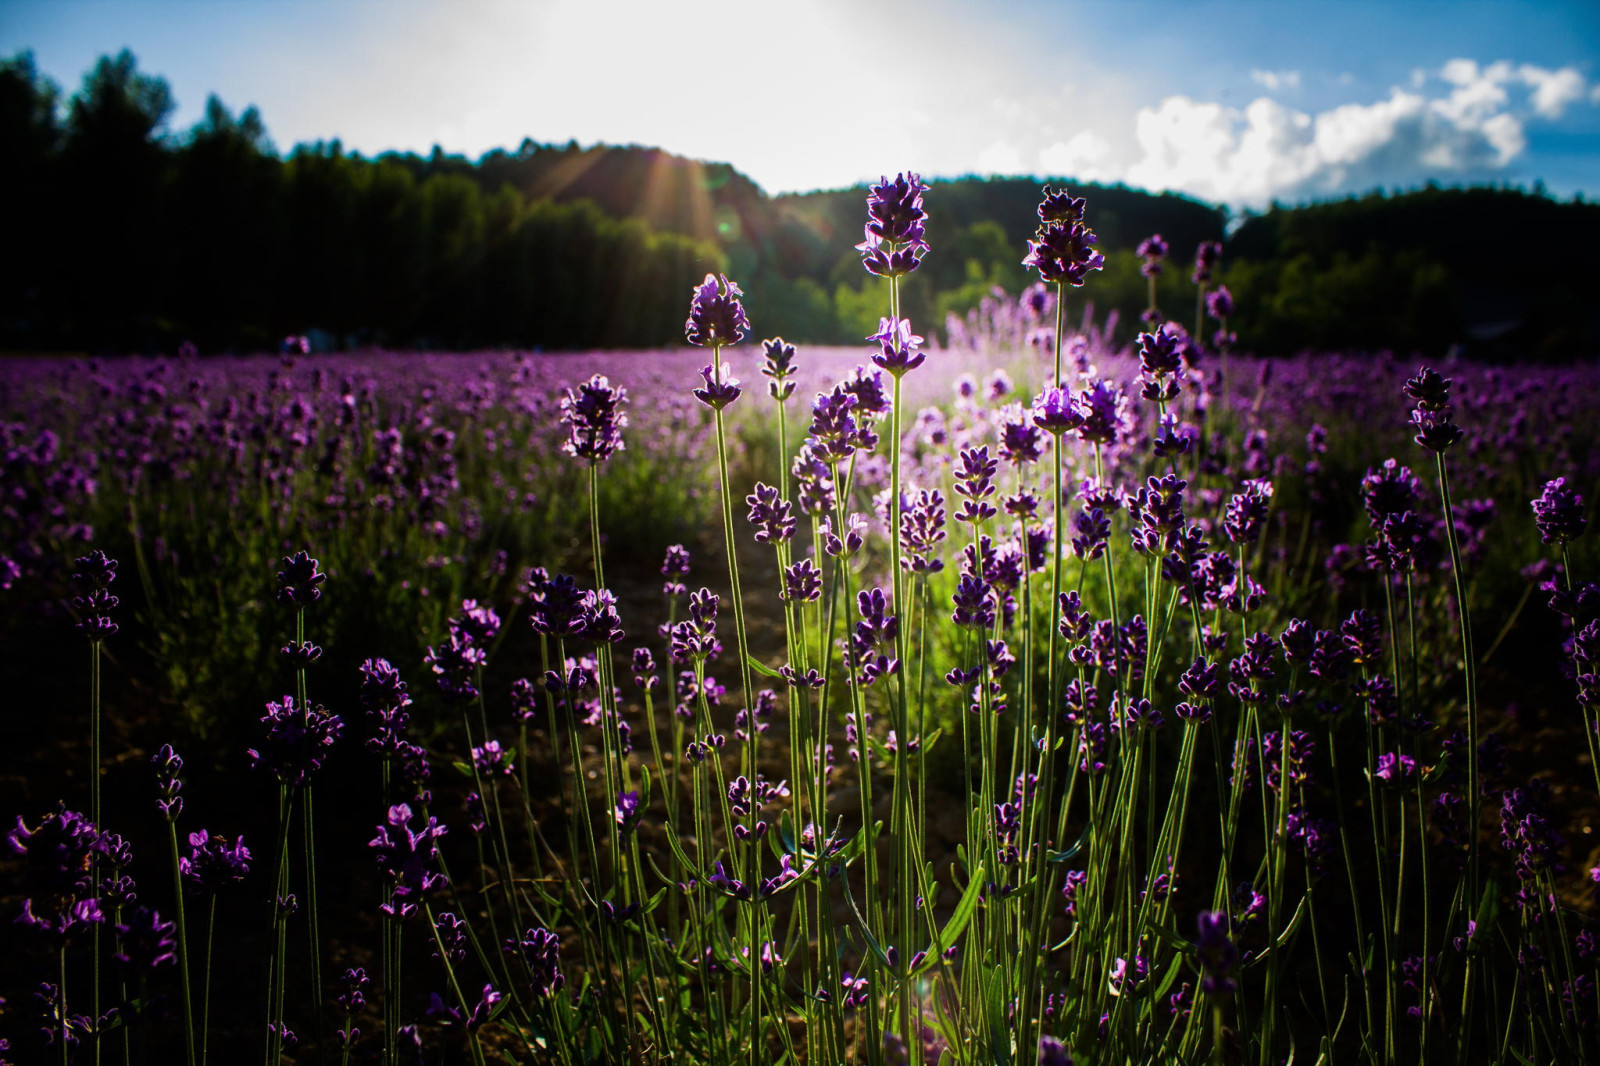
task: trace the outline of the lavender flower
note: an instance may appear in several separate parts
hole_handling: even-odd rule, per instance
[[[309,556],[306,551],[300,551],[293,556],[282,559],[284,569],[277,574],[279,584],[278,595],[279,601],[302,609],[317,601],[321,595],[320,585],[326,581],[326,575],[318,570],[319,562]]]
[[[704,404],[716,410],[725,408],[737,399],[742,393],[738,379],[732,377],[730,365],[724,362],[707,365],[700,370],[705,386],[693,390],[693,395]]]
[[[898,318],[881,318],[878,331],[865,339],[878,343],[880,351],[872,356],[873,363],[897,378],[922,365],[927,355],[917,349],[923,342],[923,338],[912,334],[909,320]]]
[[[127,922],[115,926],[121,949],[112,957],[124,973],[135,978],[153,976],[158,969],[171,965],[176,960],[174,935],[176,923],[162,921],[158,912],[154,908],[141,907],[134,909]]]
[[[1144,261],[1141,266],[1141,274],[1148,278],[1156,277],[1163,271],[1163,262],[1169,251],[1168,243],[1157,233],[1145,239],[1137,246],[1136,253]]]
[[[1586,526],[1582,496],[1566,487],[1567,478],[1560,477],[1545,483],[1540,497],[1532,502],[1536,525],[1540,533],[1542,542],[1548,544],[1565,544],[1582,536]]]
[[[179,794],[182,788],[181,774],[183,761],[170,744],[162,746],[151,760],[156,769],[156,777],[158,798],[156,807],[168,821],[175,821],[182,809],[183,801]]]
[[[1034,239],[1028,242],[1028,253],[1021,265],[1037,270],[1043,282],[1077,286],[1082,286],[1089,270],[1103,270],[1104,256],[1093,248],[1098,238],[1083,222],[1083,198],[1072,198],[1063,190],[1056,194],[1046,184],[1038,211],[1041,222]]]
[[[1238,987],[1234,975],[1240,961],[1238,950],[1231,938],[1228,914],[1220,911],[1205,911],[1199,915],[1196,949],[1201,962],[1203,976],[1201,986],[1205,993],[1223,999],[1230,997]]]
[[[1051,387],[1046,389],[1032,402],[1032,416],[1035,424],[1054,436],[1076,429],[1081,426],[1084,420],[1070,391],[1062,388]]]
[[[1450,379],[1444,378],[1431,368],[1423,366],[1417,375],[1406,382],[1403,391],[1417,403],[1411,415],[1411,423],[1417,430],[1414,440],[1423,447],[1435,452],[1442,453],[1461,440],[1463,433],[1451,420],[1452,409],[1449,401]]]
[[[1230,541],[1239,544],[1255,543],[1267,516],[1273,491],[1271,481],[1246,481],[1243,492],[1233,495],[1228,502],[1224,523],[1224,530]]]
[[[285,696],[282,701],[266,703],[267,714],[260,720],[267,725],[267,736],[260,750],[247,749],[252,765],[265,768],[282,783],[297,786],[307,784],[326,758],[329,749],[342,734],[343,721],[320,705],[299,709],[293,696]]]
[[[781,595],[784,600],[799,602],[814,602],[820,598],[822,587],[822,573],[810,559],[803,559],[784,569]]]
[[[612,814],[621,834],[625,837],[636,830],[643,816],[639,794],[636,790],[619,793]]]
[[[1080,439],[1089,444],[1113,445],[1129,428],[1126,395],[1120,385],[1099,379],[1080,392],[1077,402],[1084,419],[1077,430]]]
[[[520,956],[527,965],[532,988],[537,995],[546,998],[555,995],[566,983],[560,968],[560,941],[556,934],[542,928],[529,928],[520,939],[512,938],[505,940],[504,950],[508,954]]]
[[[567,427],[568,435],[561,449],[573,457],[595,462],[607,459],[625,447],[621,431],[629,424],[626,412],[627,392],[622,386],[613,387],[606,376],[597,374],[574,388],[568,388],[560,404],[561,424]]]
[[[248,874],[251,855],[240,836],[230,845],[224,836],[208,834],[204,828],[187,835],[189,856],[180,860],[180,871],[183,878],[196,890],[205,893],[213,893],[237,883]]]
[[[716,348],[740,343],[750,326],[741,301],[742,292],[737,285],[724,276],[707,273],[703,282],[694,288],[689,316],[685,324],[686,338],[691,344]]]
[[[749,508],[748,520],[756,527],[755,539],[759,543],[776,545],[791,540],[795,533],[797,522],[789,502],[780,498],[778,489],[758,481],[752,494],[745,498]]]
[[[110,618],[110,612],[117,607],[120,599],[109,592],[109,586],[116,576],[118,562],[99,549],[76,560],[72,581],[81,594],[73,599],[74,606],[82,616],[76,626],[93,644],[117,633],[118,627]]]
[[[438,841],[446,832],[434,817],[428,817],[425,824],[416,829],[411,829],[412,810],[406,803],[389,808],[385,823],[379,826],[377,834],[369,844],[391,890],[391,902],[379,908],[390,917],[403,918],[413,913],[422,896],[444,882],[443,876],[433,872]]]
[[[869,273],[879,276],[898,277],[911,273],[917,268],[928,247],[925,237],[926,213],[923,208],[922,195],[928,188],[914,171],[897,175],[893,181],[883,178],[871,187],[867,202],[869,220],[865,226],[864,241],[855,248],[861,253],[863,266]]]
[[[796,347],[784,341],[781,336],[762,342],[765,359],[760,372],[770,379],[768,386],[769,395],[780,403],[786,401],[793,393],[796,384],[791,379],[795,371],[794,362]]]
[[[1196,249],[1192,280],[1197,285],[1204,285],[1210,282],[1221,257],[1223,249],[1221,243],[1216,241],[1201,241]]]

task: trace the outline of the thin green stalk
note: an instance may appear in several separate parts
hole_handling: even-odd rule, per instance
[[[181,992],[183,1002],[186,1060],[190,1066],[195,1066],[196,1058],[192,1004],[188,958],[188,950],[178,836],[175,819],[168,818],[170,851],[175,898],[175,910],[177,930],[177,950],[180,966]]]
[[[207,1060],[209,1025],[209,1005],[211,985],[211,963],[217,894],[212,891],[208,909],[202,1003],[201,1048],[200,1063],[204,1066]]]

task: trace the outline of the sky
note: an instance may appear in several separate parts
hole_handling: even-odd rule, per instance
[[[361,153],[441,148],[473,157],[523,141],[653,145],[694,158],[730,162],[771,193],[841,187],[906,169],[937,177],[983,174],[1050,176],[1175,191],[1242,209],[1425,183],[1543,183],[1553,195],[1600,197],[1600,4],[1589,2],[1214,0],[843,0],[748,0],[718,4],[657,0],[0,0],[0,57],[31,49],[39,68],[71,94],[97,57],[130,47],[144,71],[166,77],[179,104],[170,128],[181,136],[215,91],[234,112],[256,104],[278,149],[333,137]]]

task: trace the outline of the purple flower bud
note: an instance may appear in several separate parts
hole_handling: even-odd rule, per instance
[[[689,316],[685,323],[686,339],[693,345],[717,347],[738,344],[750,327],[741,300],[742,292],[737,285],[724,276],[707,273],[703,282],[694,288]]]
[[[1209,282],[1220,260],[1223,249],[1221,243],[1216,241],[1201,241],[1196,249],[1192,280],[1197,285],[1203,285]]]
[[[221,835],[212,835],[202,829],[187,835],[188,856],[180,860],[180,870],[183,877],[192,888],[203,893],[214,893],[239,882],[248,874],[251,857],[250,851],[243,844],[242,835],[231,844]]]
[[[790,502],[780,498],[778,488],[757,481],[753,493],[745,498],[749,508],[748,520],[756,527],[755,539],[759,543],[775,545],[789,541],[794,535],[797,524]]]
[[[723,363],[705,365],[700,372],[705,383],[703,387],[694,389],[692,394],[700,401],[713,409],[720,410],[734,402],[742,393],[738,379],[732,377],[730,364]]]
[[[301,609],[317,601],[321,595],[320,585],[326,580],[326,575],[318,571],[319,561],[311,558],[304,550],[282,560],[284,569],[277,574],[279,584],[278,595],[280,602],[292,604]]]
[[[878,344],[881,352],[872,356],[873,362],[896,378],[922,365],[926,357],[918,348],[923,342],[923,338],[912,334],[909,320],[898,318],[881,318],[878,332],[865,338]]]
[[[574,388],[567,388],[560,404],[561,424],[568,428],[568,436],[561,449],[573,457],[596,462],[607,459],[616,452],[625,449],[621,431],[629,424],[624,408],[627,403],[627,391],[619,386],[613,387],[605,376],[597,374]]]
[[[1549,544],[1565,544],[1582,536],[1586,526],[1582,496],[1566,488],[1567,478],[1560,477],[1545,483],[1540,497],[1532,502],[1536,525],[1540,533],[1542,542]]]
[[[769,395],[781,403],[787,400],[794,391],[795,383],[790,379],[795,372],[794,361],[796,350],[794,345],[787,343],[780,337],[762,341],[765,359],[760,372],[770,379],[768,387]]]

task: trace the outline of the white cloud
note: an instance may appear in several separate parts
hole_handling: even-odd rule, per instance
[[[1021,174],[1025,172],[1020,153],[1011,145],[1001,142],[995,142],[983,150],[978,156],[977,169],[979,174],[1008,176]]]
[[[1116,180],[1120,175],[1111,164],[1113,149],[1109,140],[1092,130],[1084,130],[1065,141],[1058,141],[1039,151],[1039,162],[1041,173],[1051,176],[1069,175],[1083,181],[1099,182]]]
[[[1146,188],[1181,191],[1234,204],[1259,205],[1273,199],[1323,195],[1393,184],[1408,184],[1428,176],[1493,176],[1526,152],[1528,122],[1558,119],[1568,107],[1586,98],[1600,102],[1600,87],[1591,88],[1576,68],[1549,69],[1500,61],[1486,65],[1458,58],[1371,103],[1348,103],[1311,114],[1262,97],[1241,108],[1174,95],[1136,113],[1134,152],[1124,158],[1126,181]],[[1101,170],[1115,170],[1115,160],[1097,158]]]
[[[1277,91],[1284,88],[1291,89],[1298,88],[1301,80],[1300,72],[1296,70],[1273,71],[1269,70],[1251,70],[1250,76],[1253,81],[1270,91]]]
[[[1544,118],[1560,119],[1567,106],[1585,98],[1585,78],[1576,68],[1567,67],[1552,71],[1527,64],[1518,67],[1518,74],[1522,81],[1533,89],[1532,101],[1535,111]],[[1587,93],[1591,100],[1600,101],[1600,84]]]

